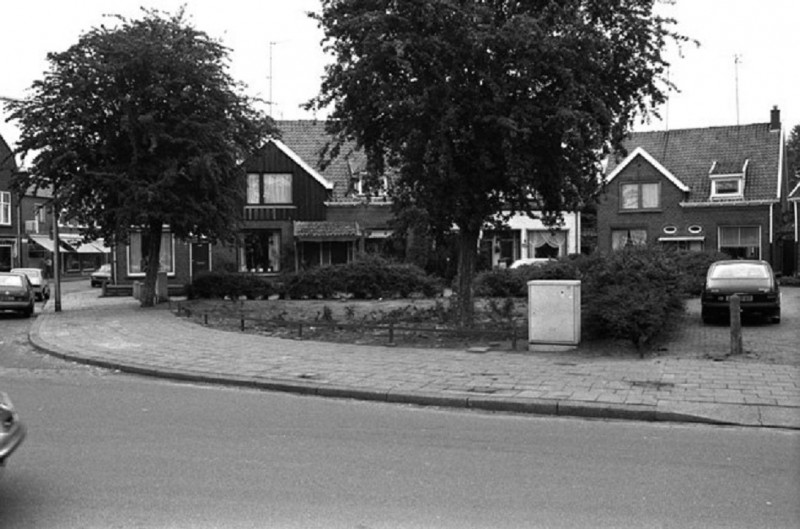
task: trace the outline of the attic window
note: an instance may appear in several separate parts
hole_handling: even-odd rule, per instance
[[[749,160],[745,160],[739,171],[731,164],[722,164],[716,161],[712,165],[709,175],[711,182],[711,188],[710,199],[740,199],[744,197],[745,176]]]

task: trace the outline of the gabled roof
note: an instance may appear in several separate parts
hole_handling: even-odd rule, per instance
[[[652,156],[645,150],[641,147],[638,147],[630,154],[618,165],[614,169],[607,177],[607,182],[611,181],[635,159],[640,156],[642,157],[682,191],[689,191],[689,187],[676,177]]]
[[[645,152],[655,160],[670,174],[689,188],[688,204],[708,202],[711,191],[711,181],[709,174],[715,162],[722,167],[735,167],[742,168],[747,160],[744,201],[776,201],[780,196],[780,177],[782,169],[782,134],[780,129],[772,131],[769,123],[633,133],[622,143],[628,152]],[[607,171],[608,176],[618,174],[617,165],[612,160]],[[620,163],[630,162],[628,157]]]
[[[326,122],[317,120],[297,120],[293,121],[277,121],[276,123],[281,133],[281,142],[316,171],[326,180],[332,184],[332,202],[348,200],[347,194],[351,187],[351,178],[358,172],[365,170],[366,166],[366,157],[362,150],[357,150],[352,142],[342,146],[339,155],[329,163],[328,156],[330,148],[328,144],[332,142],[332,136],[326,131]]]
[[[319,182],[324,187],[329,190],[333,189],[333,183],[325,178],[314,168],[309,165],[303,158],[299,156],[283,142],[275,138],[270,138],[269,143],[273,144],[286,155],[301,167],[305,171]]]

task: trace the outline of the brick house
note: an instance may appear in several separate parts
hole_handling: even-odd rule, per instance
[[[325,162],[324,151],[330,139],[323,121],[278,121],[281,139],[269,139],[261,149],[244,162],[246,174],[246,198],[239,237],[234,245],[211,245],[201,240],[183,242],[176,240],[166,228],[162,236],[161,269],[166,271],[170,283],[187,284],[198,273],[205,270],[223,270],[259,273],[267,276],[304,267],[348,262],[354,259],[358,252],[378,247],[389,234],[388,223],[391,217],[391,204],[386,195],[386,186],[369,197],[364,193],[363,179],[365,163],[363,154],[345,145],[339,156],[330,163]],[[130,244],[117,247],[114,269],[119,283],[143,279],[142,252],[144,246],[141,234],[132,231]]]
[[[12,174],[17,171],[16,162],[6,141],[0,136],[0,271],[8,271],[12,268],[19,265],[19,220],[15,214],[17,207],[17,199],[10,190],[10,182]]]
[[[276,275],[283,271],[352,261],[361,252],[384,252],[386,239],[391,235],[392,203],[388,193],[390,177],[384,177],[377,189],[369,189],[365,182],[367,156],[351,144],[343,145],[337,157],[331,160],[327,153],[331,139],[323,120],[277,121],[281,139],[271,139],[244,163],[247,181],[246,203],[243,212],[243,226],[234,245],[211,245],[203,241],[178,242],[166,228],[162,238],[161,269],[166,271],[170,283],[187,284],[202,270],[224,270]],[[506,266],[517,259],[558,257],[580,251],[580,217],[576,214],[565,214],[563,224],[555,229],[546,228],[540,221],[517,213],[507,224],[507,229],[484,232],[481,245],[492,266]],[[143,279],[142,248],[146,247],[139,232],[132,232],[130,244],[118,247],[114,259],[117,282],[124,283]]]
[[[624,143],[628,155],[624,159],[610,162],[607,168],[605,190],[597,206],[598,250],[606,252],[633,243],[655,242],[686,250],[719,250],[737,258],[765,259],[778,269],[782,266],[781,246],[775,238],[788,192],[783,136],[778,108],[773,108],[768,123],[637,133],[631,134]]]
[[[792,271],[797,274],[800,269],[800,180],[798,182],[789,194],[788,199],[791,211],[791,216],[793,223],[793,234],[792,241],[793,263]]]

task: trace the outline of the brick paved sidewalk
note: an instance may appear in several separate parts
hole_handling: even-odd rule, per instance
[[[561,353],[489,352],[477,354],[459,350],[434,350],[397,347],[363,346],[283,339],[209,329],[177,317],[163,308],[141,309],[132,298],[101,298],[96,291],[64,295],[61,312],[53,313],[51,301],[33,324],[30,339],[37,347],[66,358],[127,371],[178,379],[219,383],[328,396],[548,414],[627,419],[692,421],[755,426],[800,427],[800,369],[794,366],[671,358],[589,358]]]

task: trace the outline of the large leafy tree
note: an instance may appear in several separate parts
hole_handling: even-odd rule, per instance
[[[459,232],[459,287],[462,322],[469,323],[474,315],[471,286],[480,229],[502,211],[537,212],[552,223],[564,209],[579,208],[598,188],[601,158],[618,148],[635,116],[651,113],[665,100],[667,63],[662,53],[668,43],[686,40],[670,29],[673,22],[655,15],[652,0],[322,0],[322,10],[314,16],[325,33],[324,44],[336,60],[327,67],[319,95],[309,105],[321,108],[332,107],[332,131],[341,140],[350,139],[366,150],[372,175],[392,167],[400,173],[396,202],[402,207],[411,202],[429,212],[434,228],[442,232],[456,226]]]
[[[34,82],[25,100],[12,105],[12,118],[20,122],[19,152],[33,155],[31,172],[18,176],[13,186],[20,191],[34,187],[52,189],[56,206],[82,225],[86,239],[105,237],[108,242],[127,242],[131,230],[141,230],[147,264],[142,305],[152,305],[159,260],[162,229],[166,224],[177,238],[205,237],[213,241],[230,239],[236,231],[243,201],[242,161],[274,127],[272,121],[256,112],[241,88],[227,73],[227,47],[189,25],[182,9],[175,15],[145,9],[140,20],[114,16],[115,26],[92,28],[65,52],[48,54],[49,68],[42,79]]]
[[[800,182],[800,125],[795,125],[790,132],[789,138],[787,141],[787,161],[790,178],[790,182]]]

